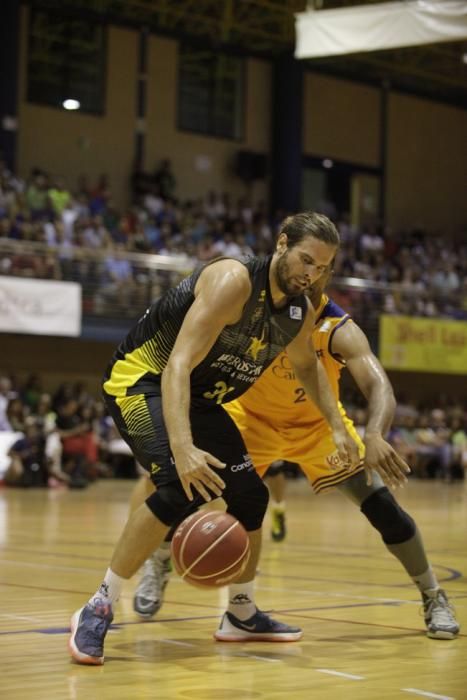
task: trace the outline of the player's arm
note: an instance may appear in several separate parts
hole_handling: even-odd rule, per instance
[[[371,484],[371,469],[377,471],[388,485],[395,487],[407,482],[406,474],[410,472],[408,465],[384,438],[389,430],[393,419],[396,403],[392,387],[383,368],[371,349],[366,336],[354,322],[347,322],[335,331],[330,350],[346,361],[347,367],[368,402],[368,420],[365,430],[364,444],[366,449],[365,466],[367,474],[367,482]]]
[[[332,393],[325,371],[317,359],[315,350],[312,340],[312,332],[314,321],[314,309],[309,303],[309,309],[304,323],[300,332],[296,337],[287,347],[287,353],[292,365],[297,379],[304,388],[309,397],[317,406],[330,425],[333,433],[333,438],[341,461],[344,466],[352,467],[357,465],[360,461],[356,444],[347,431],[339,411],[336,400]]]
[[[209,266],[201,273],[195,288],[195,299],[184,319],[168,361],[162,375],[162,401],[164,418],[178,474],[188,498],[192,500],[191,486],[195,487],[206,500],[211,500],[207,487],[217,495],[221,495],[221,491],[225,485],[220,476],[207,465],[219,468],[226,466],[214,456],[194,446],[189,418],[191,393],[190,388],[190,373],[206,356],[225,326],[236,322],[240,319],[243,308],[251,292],[251,283],[245,266],[235,260],[222,260]]]

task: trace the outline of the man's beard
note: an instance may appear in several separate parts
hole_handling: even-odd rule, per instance
[[[287,252],[277,260],[276,272],[275,276],[277,285],[282,293],[289,297],[295,296],[298,292],[296,290],[291,288],[288,283],[289,271],[289,267],[287,259],[289,253]]]

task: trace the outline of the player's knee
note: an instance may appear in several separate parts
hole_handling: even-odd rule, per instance
[[[284,461],[283,460],[279,460],[274,462],[269,466],[265,475],[267,477],[274,477],[278,475],[283,472],[284,465]]]
[[[261,527],[267,508],[269,497],[269,491],[262,481],[252,489],[229,496],[228,503],[227,512],[234,516],[240,521],[247,531],[254,531]]]
[[[362,503],[361,508],[362,513],[366,516],[369,521],[380,533],[385,544],[399,544],[405,542],[413,537],[416,531],[416,526],[411,516],[406,513],[397,502],[387,488],[383,487],[371,495]]]
[[[168,526],[172,525],[179,522],[182,514],[188,514],[187,510],[190,506],[190,502],[187,497],[180,482],[175,481],[158,487],[157,490],[148,497],[145,502],[148,507],[155,516],[163,523]],[[197,505],[193,504],[193,509],[196,509]]]

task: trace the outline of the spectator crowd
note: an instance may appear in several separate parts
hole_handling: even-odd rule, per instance
[[[228,193],[208,192],[204,198],[182,202],[176,196],[176,180],[168,160],[164,160],[153,175],[136,174],[132,182],[132,205],[121,212],[113,199],[107,176],[103,174],[95,185],[82,176],[72,192],[61,178],[54,178],[37,168],[26,182],[15,177],[0,160],[0,245],[2,252],[0,274],[55,279],[73,279],[82,283],[85,291],[85,310],[101,315],[115,313],[132,315],[178,278],[150,264],[150,254],[164,255],[186,270],[220,255],[239,256],[268,253],[272,250],[278,227],[288,212],[278,210],[270,216],[264,201],[252,203],[247,196],[234,200]],[[348,213],[335,216],[342,240],[342,248],[335,265],[335,279],[358,278],[366,281],[368,290],[340,284],[341,303],[359,319],[359,309],[394,314],[467,318],[467,244],[446,239],[442,232],[428,234],[421,230],[394,232],[381,226],[359,229],[350,224]],[[27,248],[19,244],[37,244]]]
[[[0,438],[8,439],[8,444],[2,441],[6,462],[0,481],[10,486],[83,488],[98,478],[114,476],[124,478],[136,477],[136,465],[130,450],[120,437],[112,419],[105,414],[103,402],[93,397],[82,383],[65,382],[53,393],[46,392],[39,377],[32,375],[21,383],[13,377],[2,375],[0,379]]]
[[[84,314],[136,316],[149,302],[196,265],[221,255],[238,257],[272,252],[279,225],[288,212],[278,210],[271,216],[264,201],[253,204],[246,195],[235,200],[228,193],[208,192],[204,198],[184,202],[177,198],[176,181],[169,160],[164,160],[153,174],[136,173],[131,182],[132,205],[122,212],[113,199],[108,178],[104,175],[93,185],[83,175],[72,192],[62,178],[55,178],[36,168],[26,182],[12,174],[0,157],[0,275],[79,281],[83,287]],[[82,384],[65,383],[55,392],[50,394],[35,375],[22,382],[0,375],[0,436],[9,434],[8,465],[1,478],[8,485],[82,488],[95,479],[111,476],[136,477],[135,461],[100,402],[91,396]],[[350,223],[348,214],[335,215],[343,244],[335,265],[334,298],[360,322],[382,313],[467,319],[467,245],[419,230],[396,233],[378,226],[359,230]],[[389,439],[420,477],[434,476],[449,481],[464,474],[467,463],[467,405],[440,399],[429,406],[400,401]],[[362,431],[365,424],[365,410],[351,396],[343,397],[350,415]],[[178,265],[167,266],[153,265],[151,254],[157,254]],[[354,284],[355,280],[365,280],[365,286]]]
[[[112,420],[105,412],[103,403],[93,397],[82,383],[64,383],[53,393],[46,392],[39,377],[32,375],[22,382],[3,374],[0,378],[0,434],[10,438],[10,445],[7,451],[8,463],[1,479],[6,486],[83,488],[97,479],[111,477],[132,478],[137,476],[136,464],[129,449],[120,437]],[[388,439],[411,466],[415,478],[438,478],[448,482],[463,478],[467,465],[467,404],[441,397],[432,404],[416,404],[400,397],[394,423]],[[363,434],[367,416],[359,398],[349,391],[343,401],[359,432]]]

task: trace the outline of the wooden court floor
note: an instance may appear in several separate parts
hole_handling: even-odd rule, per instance
[[[70,662],[66,646],[70,614],[84,603],[100,581],[127,513],[130,482],[102,481],[83,491],[24,491],[0,488],[0,700],[167,700],[314,700],[370,700],[424,698],[467,699],[467,485],[413,480],[400,494],[400,501],[415,518],[423,534],[434,566],[456,609],[463,628],[455,641],[430,640],[425,636],[419,596],[397,561],[391,557],[356,507],[336,493],[314,498],[305,481],[292,482],[288,498],[288,539],[277,545],[269,541],[269,517],[266,522],[263,553],[257,583],[257,600],[262,609],[274,609],[278,618],[303,626],[305,634],[301,643],[217,643],[211,639],[226,601],[226,591],[199,591],[173,576],[166,591],[166,603],[156,619],[142,624],[131,609],[135,580],[127,584],[106,643],[106,664],[102,667],[83,667]]]

